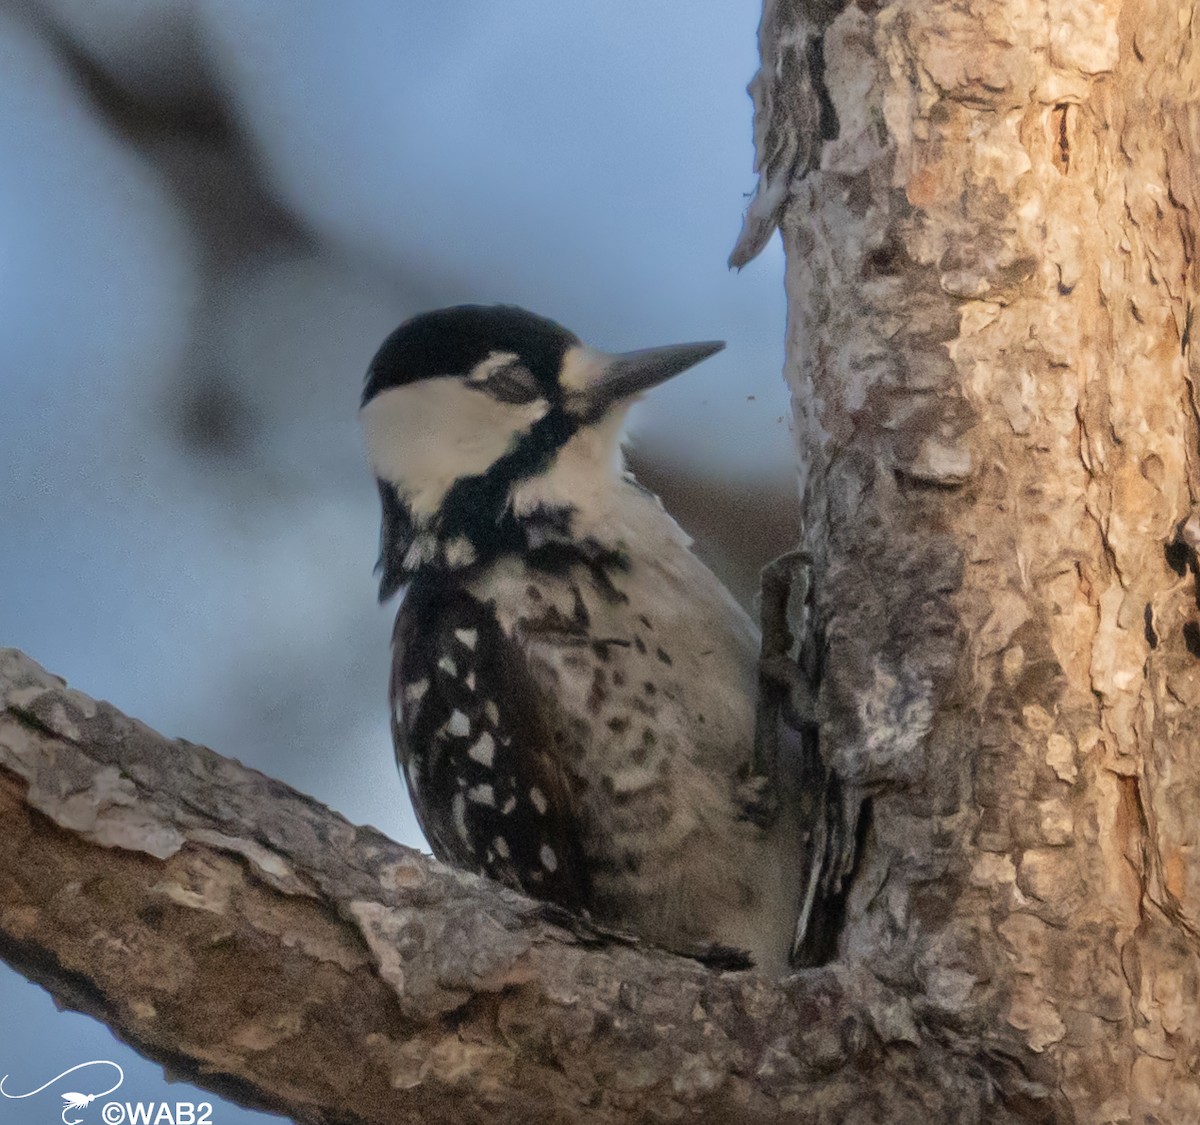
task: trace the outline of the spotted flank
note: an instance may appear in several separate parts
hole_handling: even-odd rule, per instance
[[[462,710],[455,708],[451,713],[447,722],[438,732],[439,739],[462,739],[470,735],[472,731],[472,725],[470,720]]]
[[[492,769],[495,753],[495,740],[491,733],[485,729],[468,749],[468,757],[477,762],[482,766],[488,769]]]
[[[541,729],[532,682],[528,680],[518,652],[504,636],[491,608],[459,589],[425,597],[419,585],[409,590],[397,619],[391,692],[397,753],[421,825],[437,858],[486,874],[509,885],[576,910],[589,906],[589,885],[568,790],[557,762],[544,748],[553,744]]]
[[[495,807],[496,803],[494,788],[491,784],[479,784],[467,790],[467,799],[473,803]]]

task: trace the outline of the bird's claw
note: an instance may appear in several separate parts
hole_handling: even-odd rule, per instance
[[[740,818],[756,825],[761,828],[769,828],[778,817],[780,803],[777,788],[772,778],[765,775],[752,775],[743,780],[737,787],[736,799],[740,807]]]

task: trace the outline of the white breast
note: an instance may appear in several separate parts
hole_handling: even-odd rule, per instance
[[[619,598],[581,562],[561,577],[531,570],[518,558],[505,558],[472,586],[474,596],[494,603],[502,628],[518,645],[540,691],[539,709],[547,722],[574,799],[594,877],[597,915],[617,918],[646,935],[677,944],[686,937],[750,948],[762,963],[774,965],[786,954],[798,891],[793,850],[741,819],[736,793],[752,751],[757,678],[758,630],[720,582],[689,549],[689,540],[654,497],[625,480],[616,488],[601,533],[605,544],[623,549],[630,561],[628,572],[608,572]]]

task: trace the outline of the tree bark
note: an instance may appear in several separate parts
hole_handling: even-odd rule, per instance
[[[542,907],[485,881],[447,870],[210,751],[164,738],[66,688],[16,653],[0,657],[0,956],[182,1077],[303,1122],[929,1121],[1182,1122],[1200,1119],[1200,718],[1200,540],[1196,323],[1200,146],[1197,4],[1108,0],[908,0],[888,5],[768,0],[761,31],[764,67],[753,87],[762,185],[733,259],[745,263],[780,223],[788,258],[789,368],[801,447],[806,545],[816,559],[816,619],[826,641],[819,701],[822,752],[844,781],[870,797],[873,814],[834,964],[774,984],[752,973],[723,973],[550,919]]]
[[[935,1042],[985,1042],[1038,1071],[1063,1100],[1009,1108],[1087,1122],[1200,1121],[1200,665],[1197,375],[1197,232],[1200,227],[1200,6],[1190,2],[1077,0],[829,5],[779,0],[764,15],[764,72],[754,86],[763,198],[789,190],[779,216],[788,261],[790,376],[804,473],[805,544],[816,558],[818,616],[829,646],[819,704],[823,753],[844,779],[873,795],[873,827],[842,938],[842,964],[886,982],[904,997],[895,1016],[920,1054]],[[790,114],[788,72],[818,42],[825,112]],[[749,222],[733,261],[746,261],[764,239]],[[826,138],[812,174],[800,158],[814,129]]]
[[[451,870],[366,828],[355,828],[313,800],[199,746],[171,740],[65,686],[13,649],[0,654],[0,956],[70,1007],[98,1017],[139,1051],[186,1079],[247,1105],[286,1114],[298,1122],[347,1123],[441,1122],[854,1121],[860,1105],[921,1108],[941,1120],[972,1120],[985,1100],[975,1076],[982,1069],[1007,1088],[1010,1061],[950,1044],[919,1053],[891,1050],[884,1041],[918,1033],[897,1023],[891,986],[840,966],[801,974],[779,985],[752,972],[717,973],[694,962],[547,920],[545,908],[488,880]]]

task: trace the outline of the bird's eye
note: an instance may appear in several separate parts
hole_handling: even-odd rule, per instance
[[[479,385],[498,401],[511,404],[525,404],[533,401],[540,396],[540,389],[532,372],[525,366],[516,361],[493,369]]]

